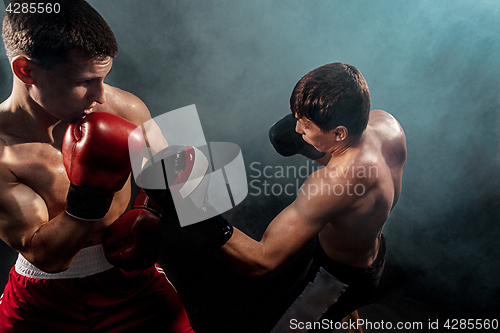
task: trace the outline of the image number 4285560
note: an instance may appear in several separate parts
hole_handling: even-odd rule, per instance
[[[35,14],[35,13],[42,14],[44,13],[49,14],[54,13],[56,14],[60,12],[61,8],[60,3],[53,3],[55,4],[49,3],[13,3],[15,4],[5,2],[6,6],[6,12],[18,14],[28,14],[26,13]]]

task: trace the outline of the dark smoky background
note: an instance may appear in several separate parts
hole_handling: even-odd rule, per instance
[[[352,64],[362,72],[370,87],[373,109],[383,109],[394,115],[404,128],[407,138],[408,156],[401,197],[384,229],[388,244],[387,266],[379,298],[396,301],[400,296],[416,299],[431,307],[445,308],[456,316],[491,316],[499,314],[500,234],[499,216],[500,134],[500,2],[495,0],[385,1],[300,1],[294,0],[256,1],[167,1],[90,1],[103,16],[116,34],[121,49],[107,82],[137,95],[147,104],[153,116],[195,103],[207,141],[229,141],[241,146],[249,182],[255,180],[245,201],[225,214],[237,226],[258,240],[267,225],[295,197],[279,192],[280,187],[275,185],[275,194],[265,195],[263,184],[297,184],[295,177],[268,177],[258,172],[268,165],[268,176],[285,166],[304,167],[312,170],[318,166],[302,157],[284,158],[275,153],[268,139],[268,128],[289,111],[289,96],[296,82],[309,71],[324,64],[337,61]],[[260,282],[241,277],[214,252],[200,249],[166,230],[162,263],[192,316],[193,326],[209,327],[208,332],[229,330],[266,317],[266,304],[274,304],[269,292],[285,287],[283,278],[297,276],[300,258],[280,272]],[[2,57],[0,95],[5,99],[11,90],[11,75],[6,57]],[[2,282],[15,260],[15,253],[2,243]]]

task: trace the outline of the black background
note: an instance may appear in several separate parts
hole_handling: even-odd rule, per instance
[[[249,181],[256,179],[256,171],[249,166],[292,166],[313,168],[313,164],[302,157],[283,158],[275,153],[267,138],[267,131],[274,122],[289,111],[288,100],[293,86],[307,72],[324,64],[337,61],[349,63],[360,69],[370,87],[373,109],[383,109],[393,114],[402,124],[407,136],[408,158],[403,180],[403,193],[384,229],[388,249],[387,266],[378,299],[360,311],[362,316],[387,320],[395,319],[474,318],[498,317],[500,290],[499,203],[500,79],[500,2],[493,0],[421,1],[284,1],[197,1],[191,0],[157,1],[107,0],[90,2],[108,22],[118,38],[120,51],[107,82],[137,95],[147,104],[153,116],[191,104],[196,104],[207,141],[230,141],[241,147]],[[182,298],[197,332],[256,332],[280,293],[284,293],[307,257],[309,249],[283,270],[263,280],[252,281],[239,275],[213,251],[203,250],[166,227],[164,238],[166,242],[161,262]],[[294,199],[292,195],[256,195],[256,189],[252,189],[241,205],[226,214],[237,227],[258,239],[274,216]],[[1,242],[0,283],[4,285],[17,254]],[[0,98],[7,99],[11,88],[11,74],[6,56],[0,59]],[[295,183],[295,178],[261,178],[273,184]]]

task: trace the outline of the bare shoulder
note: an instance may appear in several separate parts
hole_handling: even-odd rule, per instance
[[[397,133],[404,136],[404,132],[400,124],[393,115],[385,111],[381,110],[372,110],[370,113],[368,125],[372,126],[383,127],[388,130],[392,130]]]
[[[353,194],[355,184],[351,178],[351,166],[337,168],[328,166],[317,170],[307,178],[301,187],[294,202],[299,210],[304,211],[311,217],[311,220],[323,221],[323,223],[329,222],[333,216],[339,214],[352,205],[354,197]]]
[[[374,131],[376,137],[382,144],[382,152],[387,160],[390,160],[395,163],[404,166],[406,159],[406,137],[403,128],[393,115],[383,110],[371,110],[368,126]]]
[[[124,118],[139,126],[151,118],[150,112],[144,102],[139,98],[133,94],[118,88],[109,85],[105,85],[105,91],[106,103],[95,110],[98,111],[104,111],[112,113]]]

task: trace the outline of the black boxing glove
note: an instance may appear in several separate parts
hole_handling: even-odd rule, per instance
[[[188,233],[188,237],[203,247],[217,248],[225,244],[232,237],[233,227],[229,222],[209,205],[207,196],[209,176],[209,166],[207,158],[199,149],[189,146],[170,146],[155,155],[156,162],[149,167],[156,168],[155,164],[161,163],[163,174],[167,177],[165,181],[169,189],[149,189],[145,188],[145,192],[163,209],[162,221],[173,220],[179,223],[178,208],[184,216],[192,217],[194,221],[202,221],[185,226],[184,230]],[[203,216],[212,216],[206,220]],[[174,196],[177,207],[174,203]],[[146,174],[148,170],[143,170]]]
[[[201,246],[216,249],[221,247],[229,241],[233,234],[233,226],[226,218],[219,214],[206,220],[184,227],[190,239]]]
[[[300,134],[295,131],[297,121],[292,114],[288,114],[275,123],[269,130],[269,138],[276,151],[281,155],[285,157],[294,156],[292,155],[300,154],[312,160],[318,159],[324,156],[325,152],[320,152],[313,146],[305,141]]]
[[[195,218],[198,211],[202,213],[205,209],[207,205],[208,197],[207,198],[209,165],[207,158],[199,149],[189,146],[171,145],[154,155],[154,162],[141,171],[141,177],[147,177],[152,178],[148,175],[152,170],[155,177],[161,176],[165,178],[158,180],[166,185],[166,189],[150,189],[145,186],[144,189],[148,196],[152,198],[164,211],[166,215],[177,219],[176,208],[173,197],[174,196],[179,207],[186,211],[192,212]],[[139,180],[139,185],[142,185],[142,180]]]
[[[192,209],[202,209],[203,214],[210,211],[214,212],[210,215],[218,214],[206,220],[202,221],[183,227],[186,232],[189,239],[200,246],[214,249],[222,246],[232,237],[233,231],[233,226],[227,219],[214,210],[211,206],[207,205],[202,208],[192,207]],[[156,201],[160,202],[160,206],[162,207],[162,221],[172,226],[172,221],[175,221],[174,228],[180,228],[179,221],[174,203],[171,194],[169,190],[154,190],[146,189],[145,191]]]

